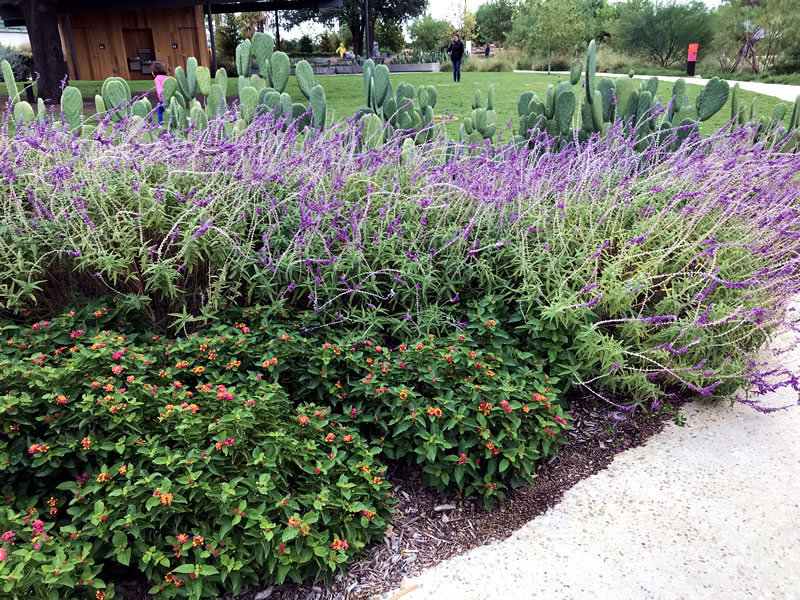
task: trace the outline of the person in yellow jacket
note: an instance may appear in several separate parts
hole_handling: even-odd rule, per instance
[[[344,58],[344,57],[347,52],[347,51],[343,43],[340,42],[340,44],[336,51],[340,58]]]

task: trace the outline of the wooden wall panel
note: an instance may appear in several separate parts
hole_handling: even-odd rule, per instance
[[[126,37],[129,46],[137,44],[134,40],[141,40],[152,39],[153,58],[164,63],[170,75],[174,74],[175,66],[184,65],[188,56],[195,56],[200,65],[211,66],[206,34],[205,23],[202,6],[189,7],[151,10],[114,11],[102,13],[71,14],[69,19],[72,30],[79,78],[100,80],[110,76],[118,76],[128,79],[144,79],[150,77],[128,70],[128,58],[132,58],[131,48],[126,48]],[[67,40],[63,40],[63,45],[68,54],[67,60],[70,77],[76,80]],[[66,21],[62,16],[61,23],[62,36],[66,35]]]

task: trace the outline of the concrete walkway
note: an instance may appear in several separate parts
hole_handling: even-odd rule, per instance
[[[800,86],[794,85],[774,84],[749,81],[738,81],[728,80],[731,87],[737,83],[739,83],[741,89],[756,93],[769,95],[780,99],[787,102],[794,102],[797,97],[800,96]],[[705,85],[709,79],[685,77],[686,82],[692,84]],[[680,77],[672,76],[658,76],[660,81],[671,82],[676,81]],[[597,73],[597,77],[623,77],[627,75],[603,73]],[[527,73],[546,74],[546,71],[514,71],[520,73]],[[568,75],[569,71],[552,71],[552,74],[563,75]],[[634,75],[638,79],[649,79],[651,75]]]
[[[555,507],[525,525],[506,540],[480,547],[430,568],[382,597],[392,598],[403,591],[402,600],[464,600],[545,598],[549,600],[796,599],[800,597],[800,407],[765,415],[741,405],[712,407],[693,404],[684,409],[689,424],[683,428],[671,425],[644,445],[618,455],[607,469],[576,484]],[[797,402],[796,394],[773,394],[764,404],[782,406]],[[783,363],[800,367],[800,347],[795,347]]]

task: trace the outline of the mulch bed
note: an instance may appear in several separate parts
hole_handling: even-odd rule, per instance
[[[559,502],[565,491],[581,480],[607,467],[617,453],[642,444],[651,436],[661,431],[673,417],[667,412],[642,414],[620,421],[621,414],[589,397],[576,397],[570,401],[570,412],[574,418],[574,427],[567,434],[570,443],[561,449],[559,455],[538,467],[535,477],[535,487],[527,486],[509,492],[507,499],[490,512],[473,499],[447,498],[432,490],[421,486],[418,472],[402,465],[391,466],[386,476],[394,483],[393,492],[399,501],[394,508],[394,522],[388,528],[382,544],[373,544],[366,556],[348,566],[346,578],[338,574],[329,585],[324,582],[250,588],[236,596],[226,595],[220,600],[365,600],[393,589],[406,577],[475,547],[506,538],[523,525]],[[146,600],[148,585],[143,581],[124,581],[116,584],[117,591],[124,600]]]

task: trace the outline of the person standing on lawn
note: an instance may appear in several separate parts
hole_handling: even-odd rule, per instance
[[[447,50],[448,55],[450,56],[453,68],[454,83],[460,83],[460,72],[461,64],[464,54],[464,46],[460,39],[460,37],[457,33],[453,33],[453,42],[449,46]]]
[[[491,44],[487,43],[484,50],[485,54],[485,58],[488,59],[490,55],[490,45]]]
[[[163,125],[163,114],[164,110],[163,93],[163,86],[167,76],[165,68],[161,61],[154,61],[152,65],[152,73],[154,76],[154,80],[158,101],[157,111],[159,125]]]

